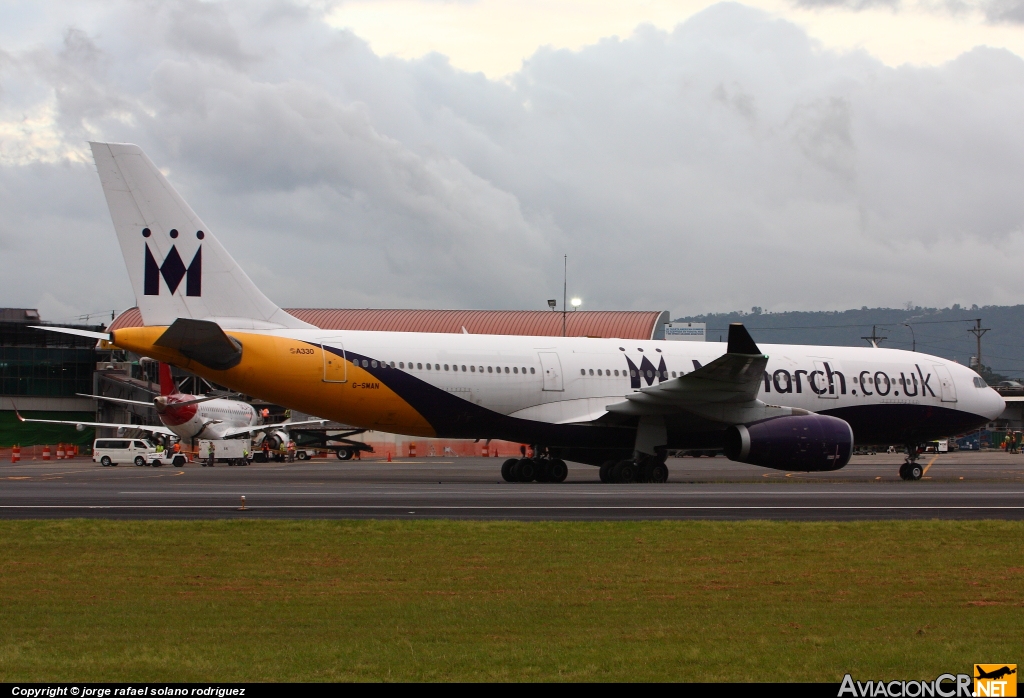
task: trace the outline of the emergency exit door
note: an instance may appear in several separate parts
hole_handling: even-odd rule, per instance
[[[321,351],[323,359],[323,381],[330,383],[343,383],[347,381],[347,363],[341,337],[326,337],[320,339]]]

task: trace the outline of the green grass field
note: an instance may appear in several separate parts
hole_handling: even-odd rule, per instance
[[[546,523],[428,521],[186,522],[37,521],[0,523],[0,681],[493,680],[757,680],[839,681],[846,671],[858,678],[933,678],[941,672],[968,672],[974,662],[1024,662],[1024,524],[1015,522],[723,523],[690,522]]]

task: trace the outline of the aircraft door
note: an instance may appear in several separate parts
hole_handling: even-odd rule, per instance
[[[543,391],[564,391],[562,373],[559,357],[556,352],[539,352],[539,356],[543,375]]]
[[[341,337],[324,337],[320,339],[323,362],[323,382],[334,383],[347,383],[347,363]]]
[[[957,398],[955,385],[949,371],[945,366],[937,365],[932,365],[938,378],[941,389],[941,400],[944,402],[956,402]]]

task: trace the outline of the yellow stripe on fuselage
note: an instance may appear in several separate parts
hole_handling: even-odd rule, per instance
[[[435,436],[435,430],[423,416],[377,378],[351,362],[346,362],[346,382],[325,382],[325,357],[320,346],[284,337],[233,331],[225,331],[243,345],[242,358],[238,365],[225,371],[212,370],[182,355],[176,350],[154,345],[168,327],[136,327],[116,330],[111,345],[185,369],[211,381],[252,396],[313,415],[356,427],[419,436]],[[328,353],[327,360],[342,361],[341,357]]]

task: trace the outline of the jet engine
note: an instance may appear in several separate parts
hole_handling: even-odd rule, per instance
[[[845,466],[851,457],[854,439],[852,429],[844,420],[831,416],[816,414],[806,414],[773,418],[745,425],[735,425],[728,427],[725,434],[724,451],[726,456],[732,460],[774,469],[800,471],[826,471],[837,470]]]
[[[279,450],[282,446],[286,446],[289,440],[288,434],[282,430],[276,430],[266,434],[264,440],[269,444],[271,449],[275,451]]]

